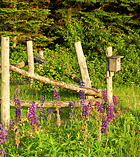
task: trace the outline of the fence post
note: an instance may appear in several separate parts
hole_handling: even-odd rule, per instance
[[[83,52],[80,40],[79,42],[77,42],[73,45],[75,45],[75,48],[77,56],[78,62],[80,67],[80,71],[81,73],[82,79],[85,83],[86,88],[91,88],[91,83],[90,78],[88,72],[87,66],[86,63],[86,59]]]
[[[43,51],[41,51],[43,50],[39,51],[39,56],[42,60],[43,58]],[[39,69],[43,68],[42,67],[41,63],[40,65],[39,63]]]
[[[108,57],[112,56],[112,47],[107,47],[106,49],[107,63],[106,68],[107,66],[106,70],[107,68],[106,73],[107,87],[107,94],[108,102],[111,103],[113,102],[112,95],[113,97],[112,84],[112,77],[114,76],[114,72],[112,72],[108,70],[109,62],[109,58]]]
[[[9,127],[10,121],[10,79],[9,75],[10,77],[9,68],[9,37],[1,37],[1,65],[2,69],[1,78],[1,122],[6,131],[8,131],[10,126]]]
[[[33,50],[33,46],[32,41],[27,41],[27,49],[28,63],[28,71],[30,74],[34,74],[34,63]],[[33,79],[31,79],[30,82],[30,86],[32,89],[33,85]]]

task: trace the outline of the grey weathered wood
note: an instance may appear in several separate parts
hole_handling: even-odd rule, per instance
[[[67,72],[66,75],[71,76],[69,77],[77,83],[80,83],[82,80],[74,74],[70,73],[71,72]]]
[[[89,76],[87,67],[86,62],[86,56],[85,58],[82,48],[80,40],[79,42],[76,42],[75,44],[75,48],[76,52],[79,65],[82,78],[83,82],[84,80],[85,86],[85,87],[90,88],[91,88],[91,84],[90,77]],[[86,98],[93,98],[91,96],[87,96]]]
[[[56,86],[70,90],[72,90],[78,92],[80,92],[78,91],[82,89],[77,85],[71,84],[70,83],[66,83],[62,81],[57,81],[52,79],[37,75],[38,74],[31,74],[28,72],[22,69],[20,69],[14,66],[10,65],[9,67],[11,71],[13,71],[22,75],[30,78],[35,79],[46,84],[50,84],[51,85]],[[93,88],[95,89],[93,89],[89,88],[87,88],[82,90],[85,90],[85,94],[88,95],[99,97],[102,97],[102,90],[100,89]],[[1,63],[0,65],[1,67]]]
[[[112,99],[113,93],[112,89],[113,91],[112,86],[112,77],[114,76],[114,72],[108,71],[109,63],[108,59],[107,61],[107,67],[106,65],[107,69],[106,73],[107,87],[107,94],[108,102],[111,103],[114,101]],[[112,55],[112,47],[107,47],[106,50],[106,54],[107,58],[111,57]]]
[[[10,130],[9,129],[10,117],[10,84],[9,82],[10,78],[9,74],[10,76],[9,69],[9,37],[1,37],[1,65],[2,69],[1,78],[1,122],[6,131]]]
[[[34,74],[34,63],[33,50],[33,45],[32,41],[27,41],[27,49],[28,63],[28,71],[30,74]],[[33,79],[31,79],[30,84],[31,89],[33,86]]]
[[[80,40],[79,42],[76,42],[75,44],[75,48],[76,52],[79,65],[82,78],[82,79],[85,83],[85,85],[87,88],[91,88],[91,83],[90,78],[88,72],[87,66],[86,63],[86,59],[83,52]]]
[[[30,83],[29,78],[23,78],[25,79],[15,80],[10,81],[10,86],[19,85],[24,85]]]
[[[24,100],[20,100],[21,106],[28,107],[29,107],[32,102],[35,102],[37,105],[37,107],[40,107],[42,103],[39,101]],[[56,107],[55,101],[45,101],[45,104],[44,102],[43,107],[49,108],[50,107]],[[61,107],[67,107],[69,106],[69,102],[71,102],[69,101],[57,101],[58,104],[61,104]],[[92,98],[93,104],[93,105],[97,102],[101,102],[99,103],[103,104],[105,103],[103,99],[101,98],[94,98],[93,100]],[[81,100],[76,100],[74,101],[70,101],[72,102],[74,103],[74,107],[81,107]],[[11,106],[15,107],[15,103],[14,100],[10,100],[10,106]],[[88,104],[88,102],[92,99],[85,99],[85,103]],[[1,105],[1,101],[0,99],[0,103]]]

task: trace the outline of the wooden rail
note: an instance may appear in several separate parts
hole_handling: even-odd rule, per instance
[[[24,100],[20,100],[21,106],[24,107],[29,107],[32,102],[35,102],[37,104],[37,108],[38,106],[39,108],[42,103],[39,101]],[[49,108],[50,107],[56,107],[54,103],[54,101],[45,101],[45,104],[44,102],[43,107]],[[69,106],[69,102],[71,101],[57,101],[57,104],[61,104],[61,107],[67,107]],[[103,104],[105,103],[103,99],[101,98],[96,98],[91,100],[93,101],[93,105],[97,102],[101,102],[99,103]],[[75,108],[76,107],[81,107],[81,100],[77,100],[73,101],[70,102],[73,102]],[[10,100],[10,106],[11,106],[15,107],[15,103],[14,100]],[[85,99],[85,103],[88,104],[88,103],[91,99]],[[0,100],[0,105],[1,103],[1,98]]]

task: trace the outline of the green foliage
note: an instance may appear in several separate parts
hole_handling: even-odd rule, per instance
[[[77,70],[79,73],[79,69],[76,56],[73,56],[69,48],[65,49],[61,47],[57,44],[55,48],[55,50],[51,50],[47,48],[47,49],[44,50],[44,59],[48,62],[44,64],[42,69],[41,70],[37,68],[36,72],[40,75],[52,79],[60,81],[63,81],[69,83],[74,83],[75,85],[74,81],[68,79],[67,72],[71,72],[76,73]],[[35,87],[36,89],[41,90],[44,94],[53,91],[53,87],[50,85],[44,84],[37,81],[34,82],[36,82]],[[62,91],[64,90],[63,88]]]
[[[50,14],[50,10],[46,8],[49,1],[45,1],[39,0],[41,1],[32,1],[24,2],[10,1],[12,2],[3,1],[1,2],[2,7],[0,9],[0,20],[1,18],[0,27],[0,34],[3,36],[9,36],[13,42],[13,44],[25,43],[26,40],[33,40],[34,42],[34,47],[37,48],[43,48],[47,46],[48,44],[54,42],[52,41],[56,39],[56,37],[49,38],[51,37],[46,37],[47,33],[48,35],[48,30],[52,25],[54,20],[51,18],[47,18]]]
[[[139,47],[140,35],[139,37],[140,29],[139,30],[140,21],[139,14],[140,2],[136,0],[119,0],[103,0],[83,0],[57,1],[54,3],[49,1],[38,0],[40,1],[32,0],[16,2],[18,1],[6,1],[2,0],[0,4],[1,8],[0,9],[0,33],[1,35],[10,37],[10,64],[14,64],[27,59],[26,50],[26,40],[33,40],[34,55],[38,55],[38,50],[45,48],[44,49],[44,58],[48,63],[43,65],[43,69],[39,70],[37,62],[35,65],[35,73],[47,77],[61,81],[73,83],[66,75],[67,72],[71,72],[81,78],[74,47],[74,42],[81,41],[86,60],[89,73],[92,84],[100,88],[106,87],[106,47],[111,46],[113,47],[113,55],[123,55],[121,71],[115,72],[115,76],[113,78],[113,83],[118,84],[125,84],[129,85],[132,81],[139,85],[140,71],[139,73],[140,61],[140,56]],[[45,85],[35,80],[35,85],[36,89],[45,92],[53,92],[53,87],[49,85]],[[23,77],[15,73],[11,72],[10,79],[15,80]],[[29,70],[26,66],[23,70]],[[117,49],[116,53],[114,53],[115,49]]]
[[[63,17],[59,19],[61,24],[62,19],[65,23],[62,23],[60,27],[56,29],[55,35],[60,36],[61,41],[63,42],[63,46],[69,47],[73,53],[74,51],[74,43],[80,40],[82,43],[83,50],[86,57],[87,65],[88,63],[89,72],[91,80],[94,80],[94,85],[98,85],[100,82],[104,84],[106,83],[105,79],[106,75],[106,67],[105,69],[106,63],[106,47],[111,46],[113,47],[113,50],[117,49],[116,55],[122,55],[125,57],[122,61],[122,70],[115,73],[114,81],[115,83],[128,84],[132,81],[138,84],[139,83],[138,78],[140,77],[139,72],[139,65],[140,67],[139,58],[140,58],[139,53],[139,44],[140,39],[139,32],[139,20],[137,10],[139,8],[139,4],[135,3],[132,5],[125,0],[126,5],[121,2],[112,4],[106,3],[99,8],[89,12],[88,11],[79,11],[74,8],[70,8],[67,10],[63,10],[61,9],[56,12]],[[123,9],[126,9],[124,13]],[[112,9],[109,8],[112,7]],[[103,1],[106,2],[108,1]]]

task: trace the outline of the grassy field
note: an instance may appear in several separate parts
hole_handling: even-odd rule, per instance
[[[101,114],[96,110],[92,110],[92,116],[88,119],[84,120],[81,115],[82,113],[82,108],[74,108],[74,119],[71,121],[69,113],[72,111],[68,108],[61,108],[61,124],[59,128],[56,122],[57,122],[55,108],[51,108],[52,110],[50,125],[47,124],[48,120],[47,109],[45,109],[44,118],[39,117],[39,109],[38,107],[36,113],[40,128],[35,131],[26,116],[27,107],[21,107],[22,115],[21,121],[15,123],[14,128],[10,130],[9,134],[6,139],[6,144],[0,145],[0,147],[3,151],[7,152],[7,157],[23,157],[25,156],[30,157],[34,156],[39,157],[43,156],[52,157],[79,157],[77,156],[84,157],[106,157],[110,156],[121,157],[139,157],[140,151],[140,94],[140,87],[133,85],[128,86],[113,86],[113,94],[117,95],[118,104],[116,107],[114,104],[113,119],[113,124],[109,123],[108,122],[107,133],[101,133],[100,135],[103,114]],[[33,90],[28,90],[30,86],[15,86],[20,88],[20,100],[40,100],[42,95],[38,92]],[[60,100],[72,100],[79,99],[78,94],[66,91],[65,89],[63,93],[61,89],[59,92]],[[45,98],[46,101],[53,100],[53,92],[51,93],[46,93]],[[10,116],[15,118],[15,107],[11,107],[11,111]],[[14,96],[15,87],[12,87],[10,96],[12,100]],[[103,105],[104,115],[106,112],[107,104]],[[83,129],[83,127],[86,123],[86,128]],[[136,102],[133,101],[136,96]]]

